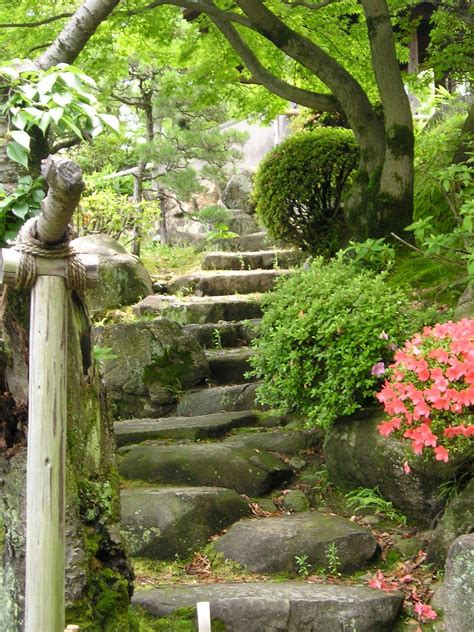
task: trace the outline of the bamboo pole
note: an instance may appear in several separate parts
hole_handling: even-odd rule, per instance
[[[66,400],[66,348],[67,314],[66,310],[67,292],[65,282],[61,277],[44,276],[37,279],[31,295],[28,446],[27,465],[27,527],[26,550],[26,599],[25,632],[59,632],[64,630],[64,619],[65,527],[64,520],[65,492]]]
[[[25,632],[64,632],[65,614],[65,511],[67,392],[67,308],[69,292],[64,278],[66,267],[65,259],[50,259],[48,247],[68,237],[67,227],[84,187],[80,168],[70,161],[50,158],[44,164],[43,174],[49,186],[48,194],[42,204],[42,212],[36,224],[36,238],[43,246],[36,251],[36,278],[31,294],[29,364],[29,406],[27,468]],[[21,257],[17,251],[9,249],[0,253],[0,282],[15,285]],[[88,286],[94,286],[97,280],[97,258],[93,261],[81,258],[85,268]]]

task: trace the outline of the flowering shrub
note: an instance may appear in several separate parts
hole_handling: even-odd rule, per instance
[[[390,367],[389,376],[377,398],[383,404],[389,419],[379,424],[378,429],[381,435],[387,437],[392,434],[410,440],[413,452],[419,456],[427,449],[436,460],[447,462],[452,454],[461,452],[469,447],[470,437],[474,437],[474,320],[465,319],[457,323],[449,322],[424,328],[422,333],[416,335],[395,353],[395,362]],[[409,465],[405,463],[405,471],[409,472]]]
[[[432,313],[413,303],[409,295],[401,289],[393,289],[386,284],[386,274],[376,274],[340,260],[327,263],[321,258],[317,258],[311,263],[280,282],[275,291],[266,295],[263,300],[264,312],[259,338],[255,342],[255,355],[251,358],[252,374],[262,381],[258,390],[259,400],[282,413],[297,413],[305,416],[310,424],[328,428],[338,417],[349,415],[364,406],[374,404],[374,394],[387,365],[393,361],[394,351],[410,336],[427,323],[436,322]]]

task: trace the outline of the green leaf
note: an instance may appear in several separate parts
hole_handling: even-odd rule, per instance
[[[30,149],[30,138],[29,134],[24,131],[20,130],[12,130],[11,133],[12,138],[20,145],[29,153]]]
[[[98,116],[103,122],[106,126],[110,128],[117,133],[121,132],[120,131],[120,127],[118,119],[114,116],[109,114],[98,114]]]
[[[15,204],[12,208],[12,210],[13,214],[21,219],[24,219],[28,213],[29,209],[29,206],[27,202],[22,202]]]
[[[64,72],[59,75],[64,82],[67,86],[73,89],[79,90],[83,87],[80,79],[77,75],[72,72]]]
[[[33,182],[33,178],[29,175],[25,175],[18,178],[18,184],[21,185],[25,185],[28,187],[30,187],[31,186]]]
[[[45,193],[42,189],[37,189],[32,192],[32,197],[35,202],[41,202],[44,198],[46,194]]]
[[[16,162],[28,169],[28,153],[17,141],[13,141],[8,144],[6,149],[8,157],[15,162]]]
[[[23,130],[27,124],[29,120],[29,117],[26,111],[22,110],[19,111],[19,112],[12,117],[12,124],[17,128],[20,130]]]
[[[37,83],[37,88],[39,93],[43,95],[46,94],[51,93],[53,87],[57,79],[57,75],[54,73],[53,74],[47,75]]]
[[[0,69],[0,74],[14,79],[18,79],[20,75],[18,70],[14,68],[5,66],[1,66]]]
[[[61,107],[63,107],[69,105],[73,100],[73,96],[69,93],[55,93],[52,98],[55,103]]]
[[[51,117],[49,113],[45,112],[42,116],[38,126],[45,135],[47,130],[51,122]]]
[[[57,125],[59,121],[60,121],[64,114],[64,110],[61,106],[56,108],[52,108],[49,112],[51,118]]]

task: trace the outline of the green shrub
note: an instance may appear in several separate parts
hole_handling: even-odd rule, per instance
[[[253,195],[258,216],[274,238],[294,244],[310,252],[334,253],[344,240],[345,226],[342,201],[343,191],[357,163],[358,152],[352,131],[340,128],[323,128],[310,132],[304,132],[292,135],[268,154],[261,163],[256,174]]]
[[[429,130],[424,130],[417,135],[415,149],[414,221],[431,217],[435,232],[443,232],[455,227],[455,219],[449,207],[447,198],[443,190],[442,180],[438,173],[451,165],[458,144],[465,115],[456,114],[447,118],[443,119]]]
[[[259,400],[281,412],[295,412],[306,415],[310,424],[327,427],[339,416],[351,414],[362,406],[375,404],[374,393],[381,378],[371,372],[379,373],[383,366],[392,361],[394,346],[400,344],[426,322],[434,319],[434,315],[411,304],[410,299],[404,291],[388,287],[385,281],[385,273],[377,274],[337,260],[325,264],[322,258],[316,258],[311,265],[279,283],[277,290],[264,298],[264,313],[260,337],[256,342],[256,355],[252,360],[253,374],[264,381],[258,391]]]

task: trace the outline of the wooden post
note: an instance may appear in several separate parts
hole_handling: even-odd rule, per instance
[[[66,259],[49,259],[40,255],[37,259],[36,270],[37,276],[31,294],[30,328],[29,405],[28,430],[26,537],[26,587],[25,632],[64,632],[64,594],[65,558],[65,485],[67,398],[66,363],[68,290],[65,283]],[[62,240],[83,188],[82,174],[78,166],[69,161],[48,159],[44,171],[49,188],[36,228],[38,240],[46,245]],[[3,250],[0,262],[0,282],[14,283],[19,262],[18,252],[14,250]],[[96,267],[89,257],[85,260],[88,285],[96,283]]]
[[[197,602],[198,632],[211,632],[211,625],[210,606],[210,602]]]

